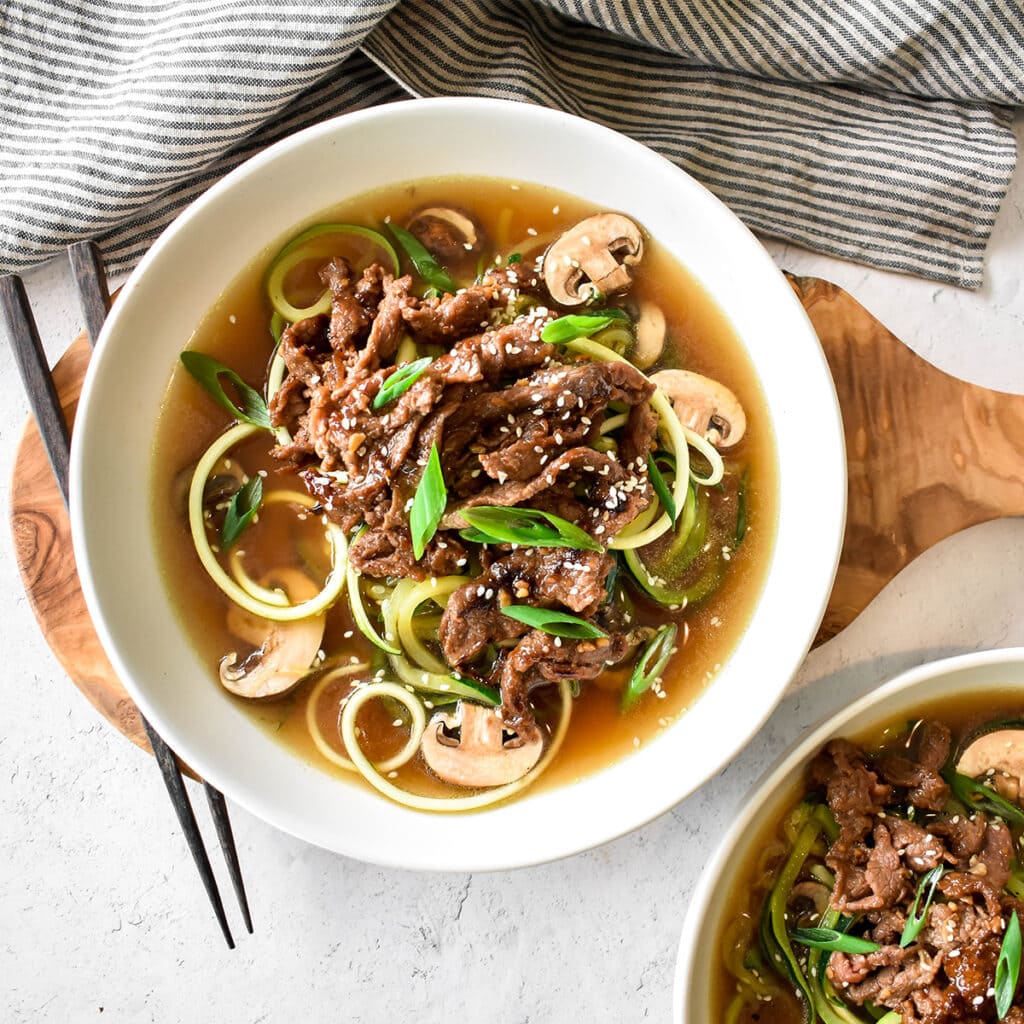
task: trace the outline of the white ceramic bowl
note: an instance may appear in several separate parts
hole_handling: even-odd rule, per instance
[[[144,714],[190,764],[234,800],[276,826],[316,844],[376,863],[425,869],[496,869],[546,861],[594,846],[637,827],[671,807],[724,765],[765,720],[810,645],[830,590],[842,537],[845,507],[845,452],[834,389],[816,337],[796,298],[759,243],[721,203],[686,174],[640,145],[595,124],[537,107],[484,100],[430,100],[396,104],[355,113],[304,131],[247,162],[202,196],[159,239],[126,284],[102,334],[85,384],[74,437],[71,484],[73,529],[78,566],[92,618],[115,669]],[[755,619],[708,691],[678,724],[636,754],[581,782],[470,816],[433,816],[413,812],[317,771],[268,738],[211,680],[176,621],[153,548],[147,488],[150,454],[159,405],[176,358],[203,315],[241,269],[288,230],[341,199],[393,181],[454,174],[475,174],[543,183],[634,216],[693,272],[731,320],[749,351],[767,397],[779,449],[780,517],[773,559]]]
[[[700,878],[686,916],[677,959],[674,996],[674,1021],[678,1024],[705,1024],[713,1019],[709,1002],[713,987],[708,981],[718,969],[716,941],[725,905],[750,852],[750,841],[774,820],[779,821],[793,800],[808,762],[831,738],[857,735],[874,730],[930,702],[973,691],[1020,687],[1024,698],[1024,648],[1010,648],[965,655],[926,664],[903,673],[821,724],[789,751],[762,778],[743,801],[736,820]]]

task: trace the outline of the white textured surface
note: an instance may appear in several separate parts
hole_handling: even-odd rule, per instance
[[[152,762],[105,726],[65,677],[45,645],[20,587],[6,524],[0,533],[0,645],[5,661],[0,688],[5,723],[0,738],[0,1022],[271,1022],[286,1020],[369,1022],[462,1020],[514,1024],[590,1020],[668,1020],[675,945],[693,881],[744,793],[766,764],[818,719],[903,668],[946,654],[1024,643],[1024,522],[1013,520],[980,526],[933,549],[905,571],[845,633],[809,657],[798,680],[808,685],[785,702],[739,760],[702,790],[649,827],[600,849],[542,868],[490,875],[424,875],[375,869],[305,846],[234,808],[232,816],[257,928],[233,953],[225,950]],[[990,249],[986,287],[976,294],[866,269],[768,243],[779,264],[797,273],[823,276],[844,286],[917,351],[948,371],[993,388],[1024,393],[1024,172],[1019,168]],[[42,268],[26,280],[51,358],[56,358],[79,327],[75,300],[62,266]],[[0,478],[8,481],[26,407],[7,346],[0,349]],[[195,794],[201,825],[213,835],[200,794]]]

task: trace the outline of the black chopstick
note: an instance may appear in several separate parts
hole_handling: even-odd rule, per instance
[[[20,375],[41,435],[53,473],[66,507],[68,502],[70,434],[52,378],[22,280],[16,275],[0,275],[0,311],[7,326]]]
[[[67,506],[70,437],[23,283],[16,275],[0,276],[0,305],[24,385],[61,494]],[[144,717],[140,715],[190,850],[229,948],[235,948],[220,895],[175,755]],[[88,241],[69,248],[69,256],[83,303],[89,340],[94,344],[110,303],[98,251]],[[204,781],[216,830],[247,930],[253,933],[251,918],[226,805],[222,794]]]
[[[175,755],[146,719],[140,715],[164,778],[168,792],[219,923],[230,948],[235,946],[226,918],[221,898]],[[92,241],[82,241],[68,246],[68,255],[86,327],[86,333],[91,346],[95,347],[110,306],[109,292],[100,252]],[[203,779],[203,784],[219,841],[247,931],[253,933],[251,916],[225,799],[219,791]]]

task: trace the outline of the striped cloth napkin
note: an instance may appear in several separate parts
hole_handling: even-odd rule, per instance
[[[0,17],[0,270],[20,270],[45,260],[73,239],[98,238],[112,270],[129,269],[181,207],[246,157],[299,128],[343,112],[412,96],[484,95],[544,104],[599,121],[646,143],[704,182],[756,230],[824,253],[968,287],[980,286],[985,247],[1015,164],[1012,107],[1024,102],[1024,9],[1018,0],[575,0],[373,0],[343,4],[327,0],[3,0]]]

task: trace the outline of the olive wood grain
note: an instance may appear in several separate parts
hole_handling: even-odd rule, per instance
[[[959,531],[996,518],[1024,514],[1024,396],[998,392],[972,385],[946,374],[914,353],[841,288],[819,279],[789,277],[818,334],[834,379],[842,414],[847,450],[848,482],[847,524],[838,574],[817,639],[819,645],[845,628],[906,565],[928,548]]]
[[[138,710],[116,676],[91,623],[78,578],[69,520],[34,421],[28,420],[17,451],[11,491],[11,519],[15,550],[24,588],[45,637],[70,679],[109,723],[143,749],[152,752]],[[72,424],[91,350],[83,331],[53,369],[53,378],[67,421]]]
[[[789,277],[817,332],[834,378],[842,412],[847,446],[849,498],[847,525],[839,571],[817,639],[820,644],[847,626],[898,572],[929,547],[963,529],[998,517],[1024,514],[1024,397],[986,390],[944,374],[911,351],[842,289],[818,279]],[[19,444],[12,488],[12,528],[21,578],[45,637],[73,682],[114,727],[143,749],[149,749],[138,711],[115,675],[93,629],[77,578],[68,519],[35,426],[30,420]],[[68,421],[72,422],[90,352],[83,332],[59,362],[53,374]]]

